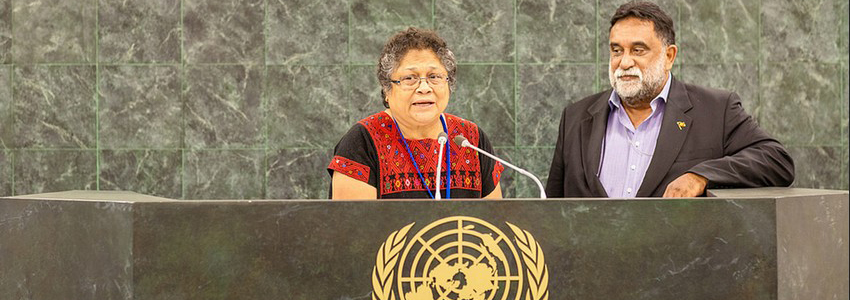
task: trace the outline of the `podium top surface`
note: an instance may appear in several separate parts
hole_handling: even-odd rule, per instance
[[[69,191],[56,192],[5,197],[7,199],[34,200],[86,201],[103,201],[131,203],[136,202],[147,202],[151,203],[162,202],[190,202],[188,201],[145,195],[130,191],[102,191],[80,190],[73,190]],[[731,199],[751,198],[772,199],[819,196],[836,195],[848,195],[848,190],[836,190],[814,189],[794,188],[768,187],[766,188],[734,189],[712,189],[707,192],[709,197]],[[264,199],[262,200],[210,200],[217,203],[230,202],[270,202],[283,200],[288,201],[325,201],[317,199]],[[627,200],[618,198],[571,198],[575,200]],[[506,198],[505,200],[542,200],[536,199]],[[402,201],[418,201],[427,199],[395,199]],[[639,198],[638,200],[661,200],[661,198]],[[191,202],[207,202],[204,200],[191,200]]]
[[[714,189],[708,190],[707,194],[711,197],[726,198],[775,198],[798,197],[805,197],[827,195],[832,195],[849,194],[847,190],[808,189],[802,188],[768,187],[763,188],[735,189]]]
[[[76,201],[106,201],[129,202],[163,202],[178,201],[173,199],[159,197],[140,194],[135,192],[127,191],[102,191],[80,190],[72,190],[68,191],[47,193],[24,195],[9,197],[7,199],[30,199],[53,200]]]

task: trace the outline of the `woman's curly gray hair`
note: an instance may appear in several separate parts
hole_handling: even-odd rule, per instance
[[[390,76],[395,70],[406,53],[411,50],[432,50],[440,60],[447,71],[447,79],[451,91],[453,91],[456,83],[456,73],[457,65],[453,52],[447,47],[446,42],[433,31],[411,27],[406,30],[396,34],[389,39],[384,46],[380,57],[378,63],[377,73],[378,81],[381,86],[381,95],[384,106],[390,108],[385,94],[393,88]]]

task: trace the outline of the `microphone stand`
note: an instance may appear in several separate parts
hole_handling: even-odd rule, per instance
[[[445,144],[447,144],[448,136],[445,132],[441,132],[439,135],[437,140],[439,145],[438,160],[435,176],[436,185],[435,186],[435,199],[440,201],[441,197],[440,187],[441,177],[440,171],[441,173],[442,156]],[[446,175],[449,176],[451,175]]]
[[[473,149],[509,167],[522,174],[531,178],[537,185],[540,191],[540,199],[546,199],[546,196],[544,188],[542,184],[538,178],[529,172],[525,170],[515,166],[497,157],[479,148],[472,145],[466,138],[461,135],[459,135],[454,138],[454,142],[458,145],[462,147],[468,147]]]

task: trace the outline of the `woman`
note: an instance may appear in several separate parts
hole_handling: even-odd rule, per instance
[[[336,146],[328,170],[332,177],[330,199],[432,198],[436,196],[435,188],[439,180],[440,194],[445,198],[501,198],[500,177],[503,168],[501,164],[468,148],[461,148],[450,141],[462,134],[475,146],[491,153],[492,147],[484,133],[473,123],[444,112],[455,84],[456,66],[454,55],[447,47],[445,41],[432,31],[410,28],[391,37],[384,46],[378,64],[378,80],[382,87],[383,104],[387,109],[364,119],[355,124]],[[435,176],[438,159],[439,146],[437,139],[441,132],[447,132],[449,140],[445,147],[439,178]]]

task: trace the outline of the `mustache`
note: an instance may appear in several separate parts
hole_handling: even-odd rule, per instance
[[[643,75],[639,68],[635,68],[634,67],[624,70],[620,69],[616,69],[614,73],[615,77],[615,78],[619,78],[623,76],[636,76],[640,79],[638,80],[643,80]]]

